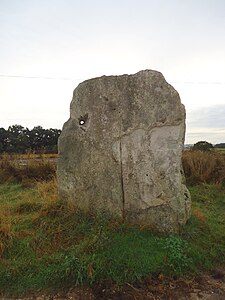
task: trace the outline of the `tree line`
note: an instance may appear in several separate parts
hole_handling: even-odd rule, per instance
[[[40,126],[36,126],[30,130],[20,125],[13,125],[9,126],[7,130],[1,127],[0,130],[0,153],[25,153],[29,152],[40,153],[40,152],[45,153],[57,153],[57,146],[59,135],[61,134],[61,130],[57,129],[49,128],[51,129],[45,129]]]
[[[51,128],[49,129],[45,129],[40,126],[36,126],[30,130],[20,125],[13,125],[9,126],[7,130],[1,127],[0,130],[0,153],[24,153],[28,152],[41,153],[39,152],[46,153],[57,153],[57,147],[58,139],[61,133],[61,129],[55,129]],[[212,144],[205,141],[200,141],[191,148],[194,150],[211,150],[214,148],[225,148],[225,143],[217,144],[213,146]]]

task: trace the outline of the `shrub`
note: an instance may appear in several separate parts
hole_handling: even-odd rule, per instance
[[[193,150],[208,151],[213,149],[214,148],[212,144],[207,142],[208,141],[201,141],[197,142],[195,145],[194,143]]]

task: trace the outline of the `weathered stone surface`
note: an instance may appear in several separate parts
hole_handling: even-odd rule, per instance
[[[105,76],[89,80],[82,83],[75,89],[70,109],[70,119],[65,123],[59,141],[58,178],[60,196],[74,202],[82,209],[95,211],[101,209],[117,214],[132,222],[148,225],[153,227],[160,231],[172,232],[177,230],[179,226],[187,221],[190,213],[190,195],[183,180],[181,160],[185,131],[185,110],[175,89],[167,83],[161,73],[150,70],[145,70],[133,75],[113,76]]]

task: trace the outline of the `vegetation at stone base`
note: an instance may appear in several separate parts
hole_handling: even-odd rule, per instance
[[[188,184],[191,185],[195,185],[201,183],[212,183],[221,184],[225,185],[225,153],[222,151],[202,151],[184,150],[182,159],[185,176]]]
[[[57,146],[58,138],[62,130],[52,128],[48,129],[44,129],[40,126],[37,126],[30,130],[20,125],[13,125],[8,127],[8,129],[0,128],[0,153],[15,153],[38,152],[50,152],[57,153]]]
[[[113,284],[121,285],[127,282],[131,283],[153,276],[181,276],[185,274],[194,274],[214,267],[225,262],[225,237],[224,224],[225,188],[221,185],[210,185],[204,184],[190,188],[193,201],[193,214],[189,222],[178,235],[167,235],[157,234],[146,228],[126,224],[117,219],[105,214],[94,215],[81,213],[72,203],[65,204],[59,201],[56,180],[45,182],[37,182],[35,187],[26,189],[17,184],[0,184],[0,291],[5,294],[9,293],[19,295],[48,288],[55,288],[64,289],[77,285],[96,285],[109,286]]]

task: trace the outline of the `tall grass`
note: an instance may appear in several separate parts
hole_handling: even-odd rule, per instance
[[[183,152],[183,159],[182,157],[184,171],[187,182],[192,185],[202,183],[212,183],[221,184],[219,183],[225,184],[225,155],[223,152],[215,151],[198,151],[188,150]]]
[[[1,204],[0,217],[0,257],[6,249],[12,240],[13,236],[12,226],[12,222],[10,214],[10,211],[8,206],[3,204],[2,206]]]
[[[45,181],[53,179],[55,177],[57,156],[27,154],[25,155],[0,155],[0,183],[21,183],[25,187],[32,186],[33,181]],[[187,150],[183,152],[182,162],[185,174],[188,184],[211,183],[219,183],[225,184],[225,154],[221,151],[199,151]]]
[[[20,155],[2,155],[0,159],[0,183],[22,183],[25,187],[29,187],[33,181],[43,181],[50,180],[55,177],[56,167],[55,161],[51,161],[50,159],[45,156],[36,157],[30,156],[25,157]]]

